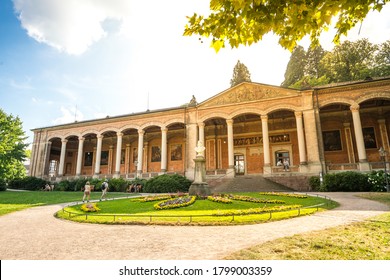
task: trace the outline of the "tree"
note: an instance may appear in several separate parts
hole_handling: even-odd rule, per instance
[[[239,84],[243,82],[251,82],[250,73],[247,67],[242,63],[238,60],[238,61],[234,68],[233,72],[233,76],[231,80],[230,81],[231,87],[232,87]]]
[[[330,82],[338,82],[359,80],[364,79],[369,76],[373,76],[375,65],[375,55],[377,51],[377,46],[372,44],[366,39],[362,39],[354,42],[346,41],[334,48],[333,51],[325,55],[322,62],[324,66],[326,76],[330,78]]]
[[[304,48],[301,46],[297,46],[292,53],[289,61],[284,75],[285,79],[282,83],[281,85],[285,87],[287,87],[297,82],[303,78],[304,76],[304,71],[306,63],[306,54]]]
[[[370,11],[380,11],[389,0],[368,0],[364,1],[348,0],[319,0],[315,1],[295,0],[276,1],[268,0],[255,0],[251,1],[235,0],[210,0],[211,13],[207,17],[195,13],[192,17],[188,17],[188,23],[185,27],[184,36],[198,35],[212,38],[211,46],[218,52],[227,43],[233,48],[242,45],[250,45],[261,40],[265,34],[272,32],[279,37],[279,45],[291,51],[295,48],[297,44],[304,36],[309,35],[313,46],[319,45],[319,35],[329,28],[333,17],[338,17],[335,27],[336,34],[333,40],[335,44],[339,43],[341,35],[347,35],[348,31],[365,18]]]
[[[388,40],[378,46],[378,52],[375,58],[375,66],[374,76],[378,76],[382,77],[386,76],[390,76],[390,40]]]
[[[22,123],[18,117],[13,117],[12,115],[8,115],[0,109],[0,179],[11,179],[25,176],[25,169],[22,162],[26,159],[26,154],[25,150],[27,146],[24,142],[27,138],[24,133],[22,129]]]

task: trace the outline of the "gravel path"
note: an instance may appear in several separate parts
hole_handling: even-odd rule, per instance
[[[52,214],[61,209],[61,205],[44,206],[31,208],[6,215],[0,217],[0,259],[9,260],[130,260],[216,260],[238,250],[278,238],[315,230],[319,230],[365,219],[389,211],[388,207],[380,203],[356,197],[353,193],[325,193],[330,197],[340,203],[340,207],[333,210],[287,220],[254,225],[230,226],[206,226],[202,227],[192,226],[161,226],[111,225],[82,224],[56,219]]]

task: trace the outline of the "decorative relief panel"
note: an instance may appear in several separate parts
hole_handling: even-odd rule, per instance
[[[277,89],[265,87],[253,86],[243,86],[233,90],[229,91],[214,99],[203,105],[207,107],[210,106],[215,106],[222,105],[239,103],[272,98],[291,96],[295,96],[295,93],[288,93],[284,91]]]

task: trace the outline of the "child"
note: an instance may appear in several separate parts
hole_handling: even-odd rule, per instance
[[[91,186],[89,181],[87,181],[85,187],[84,186],[84,190],[83,203],[87,197],[87,202],[89,202],[91,190]]]

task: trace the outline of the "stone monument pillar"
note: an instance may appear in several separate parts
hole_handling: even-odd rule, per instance
[[[195,149],[196,153],[196,158],[194,159],[195,165],[195,169],[194,180],[189,189],[189,195],[193,195],[206,196],[210,195],[211,193],[210,189],[206,181],[206,172],[205,159],[204,154],[205,148],[202,142],[203,141],[198,141],[197,146]]]

